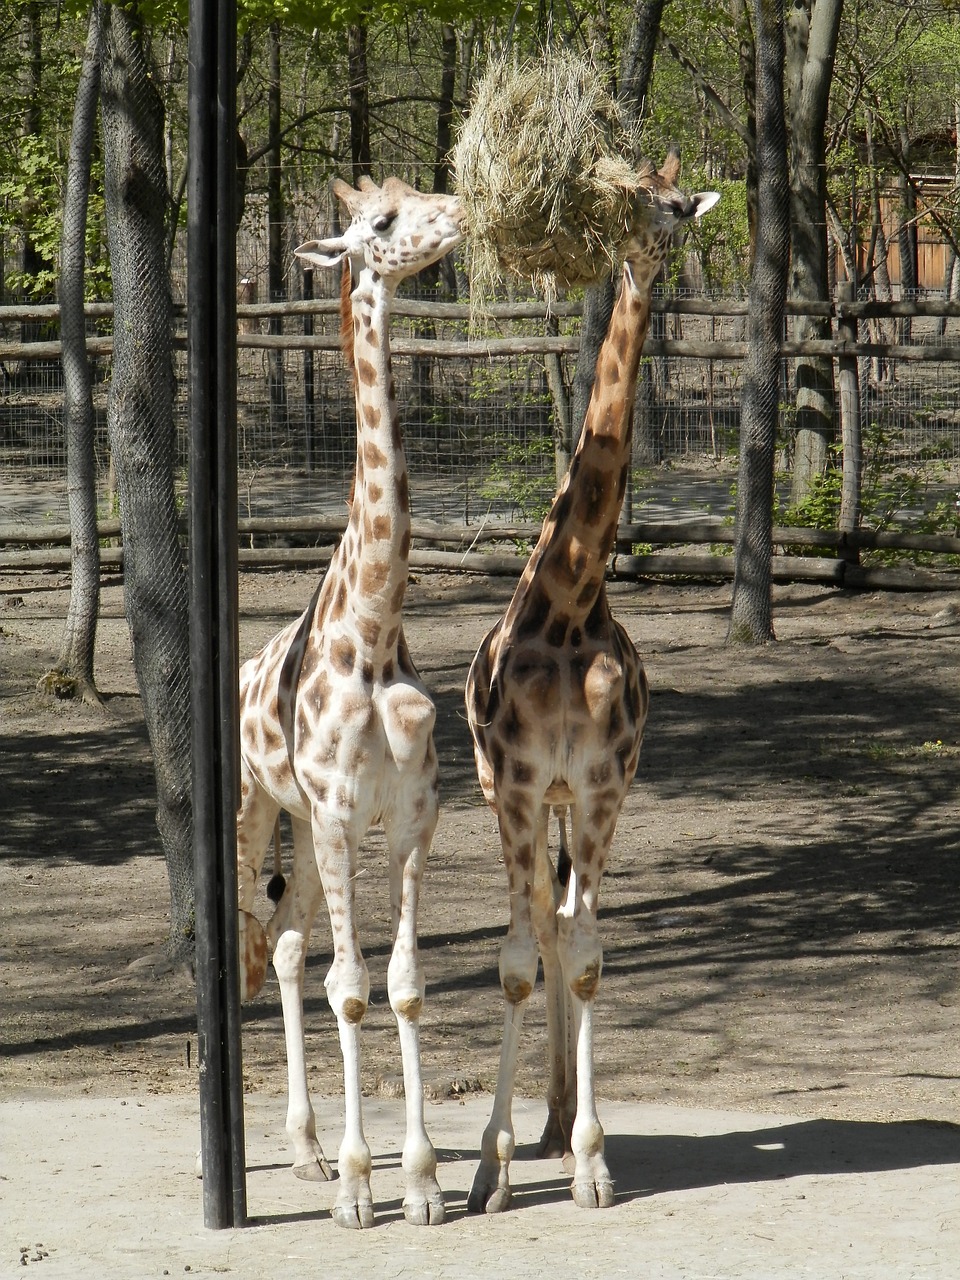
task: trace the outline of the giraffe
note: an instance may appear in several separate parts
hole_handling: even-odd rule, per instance
[[[612,617],[604,582],[606,562],[613,546],[629,468],[633,408],[641,351],[649,323],[652,287],[676,226],[707,211],[719,197],[713,192],[686,197],[676,188],[680,159],[673,151],[659,173],[649,164],[641,171],[649,223],[626,244],[620,292],[598,360],[593,390],[578,446],[506,613],[482,641],[467,677],[466,704],[481,789],[497,816],[509,892],[509,924],[498,962],[506,1010],[499,1071],[491,1118],[482,1136],[481,1159],[467,1203],[471,1212],[500,1212],[510,1204],[509,1166],[515,1143],[512,1116],[514,1079],[524,1011],[542,960],[546,996],[549,1058],[548,1116],[538,1154],[563,1156],[576,1205],[586,1208],[611,1206],[614,1195],[594,1099],[593,1006],[603,959],[596,917],[601,878],[622,805],[636,770],[649,697],[643,665],[624,628]],[[560,876],[547,858],[547,832],[551,809],[560,824]]]
[[[333,957],[324,985],[337,1021],[343,1062],[345,1127],[338,1158],[339,1189],[332,1217],[343,1228],[372,1226],[371,1153],[362,1128],[359,1030],[369,999],[369,975],[359,944],[354,888],[360,842],[372,825],[381,824],[386,838],[394,941],[387,971],[388,995],[399,1029],[406,1107],[406,1134],[402,1154],[405,1219],[420,1226],[442,1223],[445,1205],[436,1177],[436,1154],[425,1129],[418,1023],[424,1000],[424,977],[417,950],[416,920],[422,873],[437,821],[437,760],[433,740],[435,706],[418,676],[403,635],[401,612],[407,582],[410,539],[409,491],[390,356],[389,321],[395,290],[401,280],[440,259],[463,240],[461,207],[455,197],[422,194],[395,177],[381,184],[361,178],[359,191],[337,178],[332,189],[352,219],[342,236],[305,243],[294,253],[315,266],[349,268],[352,285],[345,351],[352,354],[357,430],[356,470],[347,529],[307,609],[240,668],[241,795],[237,827],[243,996],[255,995],[264,980],[268,947],[279,982],[288,1068],[287,1130],[294,1152],[293,1172],[305,1180],[326,1181],[333,1175],[321,1147],[307,1087],[303,1017],[304,966],[312,924],[324,898],[331,922]],[[290,879],[270,882],[276,907],[265,933],[252,914],[256,885],[281,809],[290,814],[294,848]]]

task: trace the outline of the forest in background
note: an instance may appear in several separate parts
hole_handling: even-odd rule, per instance
[[[250,2],[240,5],[238,183],[245,226],[269,241],[257,290],[260,301],[290,296],[290,242],[336,220],[328,193],[330,177],[397,172],[423,189],[444,190],[452,184],[448,155],[451,140],[489,55],[508,46],[522,56],[552,42],[592,53],[615,95],[629,95],[623,66],[639,13],[662,9],[649,83],[636,120],[641,151],[655,159],[678,144],[688,188],[719,188],[724,197],[714,216],[698,226],[695,246],[705,289],[742,294],[749,274],[752,194],[754,41],[749,5],[733,0],[677,4],[459,5],[444,2],[420,6]],[[846,2],[838,24],[822,144],[831,271],[855,279],[860,294],[879,297],[923,287],[957,292],[957,115],[960,108],[960,10],[948,0]],[[6,0],[0,6],[0,79],[8,106],[0,123],[0,302],[56,297],[66,161],[89,6]],[[153,80],[162,95],[171,256],[185,220],[186,130],[186,38],[183,5],[141,3]],[[823,0],[807,0],[787,12],[786,92],[795,182],[812,140],[802,138],[810,31]],[[87,296],[109,297],[110,283],[100,169],[95,155],[87,240]],[[924,254],[924,242],[945,246],[935,260]]]

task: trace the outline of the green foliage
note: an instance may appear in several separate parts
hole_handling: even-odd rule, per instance
[[[524,441],[495,436],[493,445],[496,456],[486,469],[477,491],[480,497],[492,502],[509,501],[513,509],[525,520],[541,520],[549,509],[555,493],[555,477],[553,467],[553,442],[551,437],[540,435],[531,437]]]
[[[960,531],[960,510],[956,500],[936,496],[934,486],[946,477],[946,467],[933,450],[923,449],[906,461],[898,459],[893,435],[879,423],[873,422],[864,433],[864,463],[861,491],[861,518],[863,525],[878,532],[902,529],[918,533],[944,533],[956,536]],[[828,530],[838,528],[842,482],[842,451],[835,445],[827,472],[816,479],[807,498],[797,506],[784,505],[775,499],[774,522],[786,526]],[[906,560],[917,565],[929,565],[935,561],[929,552],[884,549],[864,553],[864,563],[883,564]],[[810,554],[809,549],[792,548],[796,554]],[[960,563],[960,557],[947,557],[950,564]]]
[[[375,21],[383,24],[403,26],[411,20],[411,7],[396,0],[382,0],[377,5],[368,0],[240,0],[239,9],[243,21],[265,23],[276,21],[297,26],[308,31],[315,29],[340,29],[354,23]],[[463,22],[469,18],[494,18],[514,13],[518,6],[505,0],[488,0],[484,3],[467,5],[460,0],[427,0],[416,7],[416,21],[431,20],[452,23]],[[534,5],[522,4],[519,12],[534,13]]]
[[[49,294],[56,280],[56,263],[59,249],[62,166],[49,138],[42,136],[27,136],[20,140],[17,166],[0,175],[0,237],[9,243],[22,243],[27,237],[49,266],[34,275],[16,271],[6,273],[5,288],[32,299],[39,299]]]
[[[709,215],[687,224],[682,241],[674,251],[668,265],[668,282],[673,287],[677,287],[686,259],[692,252],[701,264],[705,288],[710,292],[732,294],[745,293],[749,283],[750,263],[750,245],[745,184],[742,180],[710,179],[701,172],[695,171],[684,177],[684,184],[690,191],[713,190],[721,192],[721,200]]]

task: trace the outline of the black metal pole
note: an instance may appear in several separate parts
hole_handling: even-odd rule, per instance
[[[236,0],[189,0],[188,377],[190,396],[190,561],[194,840],[197,929],[197,995],[204,1224],[215,1229],[244,1225],[246,1209],[237,911],[236,814],[238,794],[237,612],[236,281],[235,277],[236,121]]]

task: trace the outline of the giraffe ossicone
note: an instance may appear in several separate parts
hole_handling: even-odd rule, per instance
[[[605,568],[615,539],[631,458],[632,415],[643,343],[648,329],[653,285],[677,227],[711,209],[719,197],[713,191],[687,196],[678,189],[679,157],[672,154],[658,172],[651,166],[641,175],[649,216],[625,245],[621,288],[598,359],[592,394],[578,446],[506,613],[482,641],[467,678],[466,705],[481,787],[497,818],[509,894],[509,925],[499,958],[505,1013],[499,1072],[491,1117],[481,1139],[481,1159],[467,1203],[471,1212],[500,1212],[510,1204],[509,1166],[515,1146],[511,1103],[524,1011],[541,961],[546,992],[549,1067],[548,1114],[539,1154],[563,1156],[576,1205],[589,1209],[613,1204],[613,1182],[603,1154],[604,1138],[595,1103],[593,1052],[594,1000],[603,968],[597,917],[600,883],[619,815],[636,770],[650,695],[643,666],[628,633],[612,616],[605,587]],[[553,810],[561,827],[560,874],[548,855],[548,822]]]
[[[418,1023],[424,996],[424,978],[417,951],[417,916],[421,879],[437,820],[437,759],[433,743],[434,705],[416,671],[403,636],[402,615],[410,548],[409,491],[390,356],[389,314],[398,282],[438,260],[463,240],[461,209],[455,197],[422,194],[397,178],[379,185],[363,179],[359,191],[336,179],[332,187],[352,219],[342,235],[301,245],[295,253],[309,263],[350,272],[348,300],[357,426],[356,473],[348,526],[307,609],[240,668],[241,795],[237,830],[242,966],[248,996],[263,983],[268,943],[280,988],[288,1071],[287,1129],[294,1151],[294,1173],[308,1180],[327,1181],[333,1174],[321,1148],[307,1085],[303,1011],[304,970],[312,924],[325,900],[331,923],[333,955],[324,986],[337,1021],[343,1060],[345,1127],[338,1158],[339,1189],[332,1215],[339,1226],[358,1228],[372,1225],[371,1153],[363,1133],[360,1073],[360,1026],[369,1000],[370,980],[360,946],[355,887],[360,844],[370,827],[380,825],[385,835],[394,941],[387,969],[388,996],[399,1027],[407,1125],[401,1160],[406,1182],[404,1214],[412,1224],[441,1223],[445,1205],[436,1177],[436,1155],[425,1129]],[[289,813],[293,834],[292,867],[264,933],[252,912],[257,884],[281,809]]]

